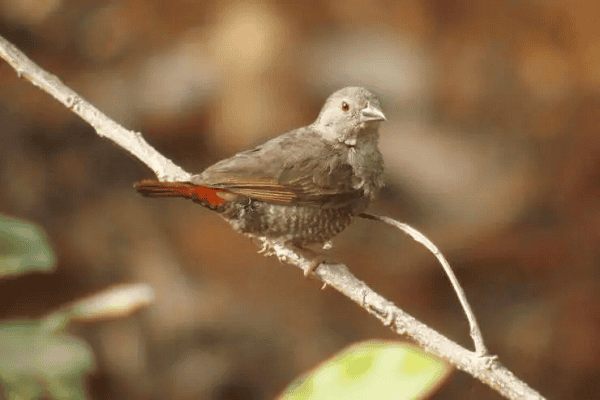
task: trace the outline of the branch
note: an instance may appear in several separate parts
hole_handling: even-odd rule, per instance
[[[465,294],[448,262],[436,246],[426,237],[418,231],[410,226],[394,220],[388,217],[373,215],[361,212],[360,217],[379,221],[395,227],[409,235],[415,240],[425,246],[430,252],[434,254],[442,266],[448,277],[466,314],[470,327],[470,334],[474,342],[477,355],[481,357],[488,357],[488,352],[485,346],[482,335],[474,314],[468,302]]]
[[[356,303],[398,334],[408,336],[429,352],[447,361],[459,369],[471,375],[499,392],[508,399],[544,399],[540,394],[518,379],[506,368],[492,357],[481,357],[476,353],[464,348],[420,322],[374,291],[351,273],[344,264],[328,264],[322,263],[312,272],[315,276],[327,285],[332,287]],[[272,249],[281,260],[305,270],[312,268],[312,259],[279,244],[271,243]]]
[[[0,57],[6,60],[16,71],[19,77],[27,79],[34,85],[51,95],[69,109],[91,125],[96,131],[99,136],[107,138],[132,154],[154,171],[160,181],[186,181],[190,179],[191,175],[158,152],[146,142],[139,132],[130,131],[122,127],[93,106],[64,84],[55,76],[45,71],[27,57],[22,52],[0,35]]]
[[[322,264],[312,273],[319,279],[355,302],[398,334],[407,335],[429,352],[442,358],[496,390],[509,399],[544,399],[541,395],[516,378],[513,374],[493,358],[483,357],[460,346],[418,321],[375,292],[349,272],[344,264]],[[91,125],[101,137],[108,138],[135,156],[152,169],[161,181],[189,181],[190,174],[159,153],[144,140],[140,133],[126,130],[94,107],[65,85],[56,77],[46,72],[28,58],[0,35],[0,56],[4,59],[16,70],[19,77],[26,79],[39,88],[48,93]],[[312,268],[312,258],[297,251],[276,243],[270,243],[272,250],[279,258],[306,271]]]

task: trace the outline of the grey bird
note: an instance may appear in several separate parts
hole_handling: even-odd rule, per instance
[[[264,243],[275,242],[302,249],[311,244],[328,245],[330,239],[347,227],[355,216],[364,211],[383,185],[382,176],[384,164],[378,145],[378,133],[379,123],[386,120],[378,96],[363,87],[347,87],[333,93],[326,101],[316,121],[310,125],[287,132],[247,151],[242,152],[209,167],[201,173],[193,176],[189,182],[161,182],[154,180],[143,180],[136,184],[137,191],[143,195],[153,197],[181,197],[188,198],[218,213],[237,231]],[[320,260],[316,260],[305,274],[309,273],[317,267]]]

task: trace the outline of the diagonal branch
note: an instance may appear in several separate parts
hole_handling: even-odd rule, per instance
[[[59,78],[47,72],[37,65],[18,49],[0,35],[0,57],[4,59],[16,70],[19,77],[29,80],[33,85],[45,91],[92,126],[99,136],[107,138],[132,154],[154,171],[159,180],[171,181],[175,180],[188,181],[191,175],[158,152],[144,140],[141,133],[127,130],[104,114],[80,96],[74,91],[62,83]]]
[[[342,264],[321,264],[313,273],[317,278],[345,295],[399,334],[407,335],[430,352],[442,358],[496,390],[509,399],[544,399],[541,395],[519,380],[508,370],[493,358],[483,357],[460,346],[418,321],[375,292],[363,282],[359,280]],[[51,95],[91,125],[96,131],[98,135],[109,139],[135,156],[152,169],[161,181],[186,181],[191,175],[159,153],[144,140],[140,133],[127,130],[102,113],[61,82],[58,78],[42,69],[10,43],[0,36],[0,57],[4,59],[16,70],[19,77],[27,79],[33,84]],[[279,244],[271,243],[272,250],[279,258],[304,270],[311,268],[312,258]]]

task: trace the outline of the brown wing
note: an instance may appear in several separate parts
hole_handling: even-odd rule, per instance
[[[215,164],[191,179],[192,183],[220,189],[264,201],[283,204],[290,203],[311,204],[329,206],[344,204],[361,197],[363,192],[360,184],[354,176],[352,168],[348,161],[348,150],[339,145],[323,140],[319,134],[306,127],[284,134],[253,149],[239,154]]]

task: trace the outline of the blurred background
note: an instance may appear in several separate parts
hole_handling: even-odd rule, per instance
[[[188,171],[199,172],[208,165],[293,128],[313,122],[327,95],[344,86],[361,84],[380,94],[389,121],[381,125],[380,146],[386,162],[386,186],[370,211],[412,224],[435,242],[454,267],[480,323],[488,347],[512,372],[549,398],[583,399],[600,397],[600,116],[600,9],[595,2],[558,0],[554,1],[449,0],[285,2],[235,1],[214,2],[142,0],[0,0],[0,34],[116,121],[143,134],[154,147]],[[320,291],[318,281],[304,279],[300,270],[257,254],[257,248],[214,214],[188,201],[145,199],[135,194],[133,182],[153,175],[144,165],[110,142],[99,138],[93,129],[53,99],[22,79],[3,60],[0,64],[0,213],[37,223],[46,230],[58,256],[58,271],[51,275],[36,274],[0,282],[0,319],[37,317],[82,296],[124,282],[147,282],[156,289],[156,303],[132,317],[95,324],[80,323],[73,328],[93,346],[98,366],[88,383],[91,399],[270,399],[282,391],[291,380],[355,341],[398,338],[354,304],[332,290]],[[335,239],[331,257],[345,263],[362,280],[420,320],[470,349],[467,322],[445,275],[432,256],[405,235],[374,222],[359,220]],[[499,395],[465,374],[457,372],[433,395],[434,399],[499,399]]]

